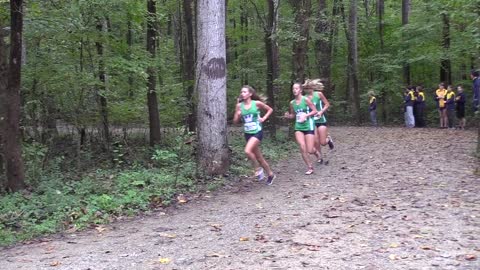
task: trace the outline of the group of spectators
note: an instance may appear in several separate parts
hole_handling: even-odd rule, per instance
[[[465,117],[465,109],[466,97],[462,85],[455,86],[456,93],[452,85],[447,85],[446,88],[444,83],[440,83],[433,96],[436,102],[436,107],[439,114],[440,128],[461,129],[465,129],[466,120]],[[426,103],[425,105],[426,97],[423,86],[408,86],[404,92],[404,108],[405,124],[407,128],[420,127],[425,127],[425,122],[424,118]],[[478,112],[479,108],[480,92],[480,72],[474,69],[470,74],[472,81],[473,112]],[[377,126],[376,111],[376,98],[373,92],[369,91],[369,109],[371,122],[373,126]]]

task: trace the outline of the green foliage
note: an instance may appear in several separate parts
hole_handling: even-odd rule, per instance
[[[151,169],[135,170],[118,173],[111,171],[99,171],[92,175],[83,177],[80,181],[70,181],[65,183],[57,178],[43,177],[39,186],[34,193],[29,194],[19,193],[9,194],[0,198],[0,245],[7,245],[11,243],[40,235],[52,233],[62,229],[73,228],[80,229],[92,223],[105,223],[120,215],[131,214],[149,209],[153,198],[160,201],[163,206],[170,204],[173,197],[176,193],[192,191],[194,187],[192,179],[181,176],[162,170]]]

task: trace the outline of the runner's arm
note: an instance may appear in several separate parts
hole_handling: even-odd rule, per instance
[[[236,106],[234,115],[233,119],[233,123],[236,124],[238,124],[241,117],[241,114],[240,103],[237,103]]]
[[[265,110],[266,112],[264,116],[259,119],[260,122],[262,123],[266,121],[273,112],[273,109],[268,105],[260,101],[257,101],[257,107],[262,110]]]

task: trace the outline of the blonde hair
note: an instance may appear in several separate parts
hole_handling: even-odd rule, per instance
[[[312,88],[313,90],[317,90],[322,91],[324,88],[324,86],[320,79],[306,79],[304,84],[302,86],[305,88]]]

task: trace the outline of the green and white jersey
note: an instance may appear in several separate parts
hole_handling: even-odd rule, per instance
[[[262,127],[260,121],[259,123],[260,113],[256,105],[256,101],[252,100],[251,105],[249,109],[246,109],[244,104],[243,102],[240,104],[241,110],[242,119],[244,123],[244,132],[248,134],[255,134],[262,130]]]
[[[299,122],[301,114],[302,115],[304,115],[310,113],[311,111],[306,101],[307,98],[304,95],[301,100],[300,104],[297,105],[296,100],[293,100],[290,102],[294,111],[296,115],[295,128],[295,130],[302,131],[313,131],[314,129],[314,122],[312,117],[308,117],[305,122]]]
[[[321,111],[323,108],[323,103],[318,92],[314,91],[313,93],[312,102],[315,106],[317,110],[317,111]],[[325,115],[326,114],[322,114],[321,118],[315,115],[314,118],[315,123],[326,123],[327,121]]]

